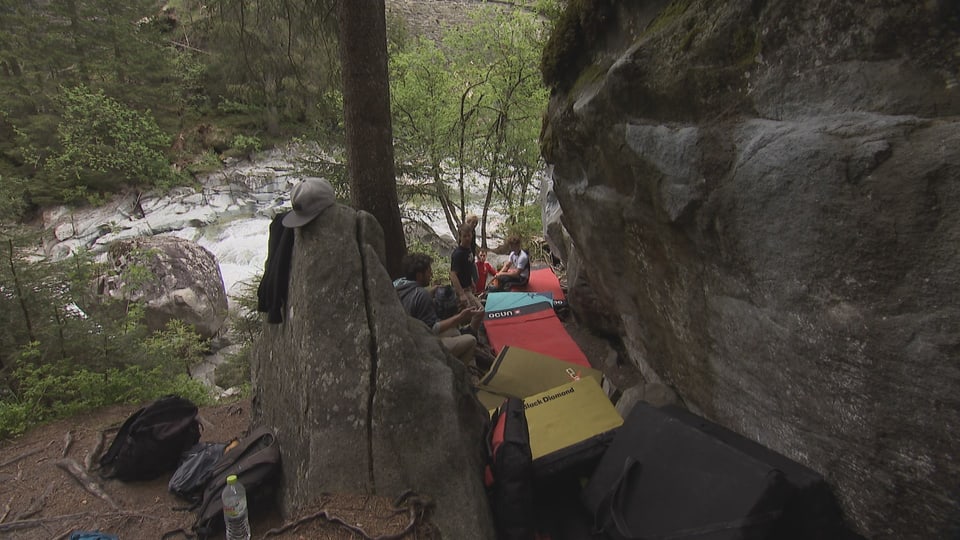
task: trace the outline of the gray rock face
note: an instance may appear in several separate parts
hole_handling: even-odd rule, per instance
[[[592,65],[552,97],[543,143],[575,260],[590,271],[577,274],[588,281],[589,302],[580,303],[571,289],[570,304],[582,321],[603,320],[604,330],[618,328],[625,350],[646,375],[673,388],[689,407],[824,474],[832,482],[854,528],[870,537],[927,538],[950,536],[960,519],[957,485],[960,449],[960,282],[960,92],[956,78],[960,65],[955,9],[946,3],[770,2],[717,2],[669,11],[649,3],[619,3],[609,14],[603,45],[588,51]]]
[[[382,231],[371,215],[336,204],[296,233],[289,288],[289,309],[284,324],[267,326],[254,354],[253,370],[255,391],[254,423],[276,426],[284,460],[282,506],[287,515],[295,515],[327,492],[373,493],[393,497],[410,488],[437,501],[434,518],[446,538],[494,538],[482,483],[483,455],[482,434],[485,412],[472,393],[464,367],[446,353],[435,336],[403,310],[383,264],[384,242]]]
[[[110,247],[110,255],[115,265],[128,268],[132,265],[142,265],[149,271],[149,276],[132,275],[136,282],[111,281],[105,285],[107,294],[126,297],[131,300],[144,302],[146,323],[150,330],[162,330],[170,320],[177,319],[193,326],[202,337],[210,338],[218,334],[227,316],[227,299],[218,263],[211,253],[195,243],[175,237],[144,237],[114,242]]]

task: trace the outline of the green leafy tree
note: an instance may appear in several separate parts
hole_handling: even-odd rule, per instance
[[[58,132],[62,110],[62,88],[88,87],[91,92],[101,92],[132,110],[140,111],[163,108],[167,126],[176,125],[180,103],[177,77],[178,55],[169,38],[170,25],[162,22],[155,1],[140,0],[118,3],[105,0],[69,0],[60,2],[0,0],[0,135],[0,175],[32,178],[37,191],[49,193],[57,189],[43,189],[46,182],[44,164],[50,155],[63,153],[59,147]]]
[[[548,94],[541,81],[538,69],[538,62],[546,31],[543,20],[524,10],[505,11],[488,8],[474,14],[468,27],[459,32],[445,36],[445,45],[449,40],[451,50],[455,51],[454,64],[457,70],[482,83],[476,88],[476,92],[485,96],[476,113],[468,120],[473,124],[468,161],[478,173],[488,180],[481,225],[481,236],[485,239],[487,215],[495,194],[499,196],[509,214],[514,214],[528,202],[527,194],[542,164],[537,146],[542,111],[546,105]]]
[[[414,181],[402,184],[404,200],[410,201],[423,197],[438,201],[443,210],[451,233],[456,231],[464,216],[464,203],[456,204],[455,187],[449,171],[450,165],[457,157],[456,139],[458,132],[458,81],[450,70],[447,59],[438,45],[429,40],[417,39],[407,49],[394,52],[390,59],[392,112],[394,120],[396,157],[399,175]]]
[[[82,85],[74,88],[64,89],[62,95],[63,117],[58,130],[60,151],[49,158],[45,166],[51,177],[56,178],[63,197],[78,191],[111,192],[127,186],[169,187],[183,180],[170,165],[163,151],[169,146],[170,139],[157,125],[151,115],[130,109],[99,91],[93,91]]]
[[[29,236],[8,237],[6,246],[0,246],[3,262],[0,268],[0,438],[22,432],[34,424],[107,404],[151,399],[167,393],[177,393],[203,403],[209,394],[202,384],[189,378],[189,370],[202,359],[203,344],[199,336],[182,322],[174,321],[162,332],[148,333],[143,323],[143,306],[95,294],[96,280],[108,270],[84,252],[62,262],[27,262]],[[130,270],[132,279],[147,278],[141,270]]]
[[[230,100],[251,107],[259,121],[257,127],[273,137],[280,135],[284,124],[307,122],[339,115],[335,96],[338,87],[335,19],[332,0],[214,0],[206,5],[212,16],[209,37],[210,46],[204,85],[215,101]]]
[[[528,10],[486,7],[475,10],[470,23],[445,33],[439,46],[423,40],[393,52],[391,60],[393,115],[398,135],[398,161],[400,170],[417,185],[431,185],[431,192],[422,191],[413,195],[430,195],[440,202],[452,234],[463,221],[468,201],[468,178],[476,174],[487,180],[480,235],[485,245],[487,214],[493,205],[502,205],[511,219],[523,219],[520,215],[532,198],[531,189],[537,187],[537,174],[543,167],[538,146],[541,112],[545,108],[548,96],[541,82],[538,64],[546,30],[544,21]]]

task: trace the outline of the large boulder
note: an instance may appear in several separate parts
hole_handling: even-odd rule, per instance
[[[372,215],[335,204],[306,226],[296,229],[289,283],[289,301],[283,324],[267,325],[254,353],[254,423],[276,427],[283,455],[283,484],[280,504],[286,516],[295,517],[328,492],[365,493],[394,497],[409,489],[436,501],[434,520],[446,538],[481,539],[494,537],[482,482],[485,412],[474,396],[465,367],[443,349],[437,337],[403,310],[384,266],[384,236]]]
[[[201,337],[210,338],[218,334],[226,318],[228,309],[225,289],[217,260],[209,251],[194,242],[174,237],[153,236],[117,241],[111,244],[108,251],[111,261],[120,272],[110,277],[102,277],[101,288],[105,294],[141,302],[145,305],[145,317],[148,328],[152,330],[163,330],[169,321],[176,319],[191,325]],[[145,272],[137,271],[141,267]]]
[[[960,111],[958,15],[957,2],[752,1],[612,2],[597,0],[570,4],[584,13],[565,19],[572,29],[548,47],[545,66],[554,86],[542,143],[574,256],[589,263],[587,303],[570,294],[571,306],[582,321],[601,320],[607,329],[617,328],[627,354],[653,381],[667,384],[693,409],[824,474],[835,487],[855,529],[871,537],[929,538],[950,536],[957,522],[960,439],[960,286]]]

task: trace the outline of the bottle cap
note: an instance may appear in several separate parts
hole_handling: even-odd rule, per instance
[[[229,475],[226,479],[227,485],[231,485],[236,483],[238,479],[236,475]]]

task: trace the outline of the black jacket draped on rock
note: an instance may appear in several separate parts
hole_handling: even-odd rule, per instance
[[[258,288],[258,311],[267,313],[267,323],[274,324],[282,323],[287,299],[295,230],[283,226],[282,220],[286,213],[281,213],[272,219],[269,228],[268,250],[264,273]]]

